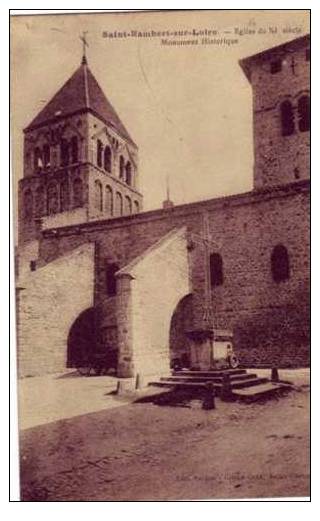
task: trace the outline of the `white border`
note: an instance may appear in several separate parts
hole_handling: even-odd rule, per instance
[[[159,503],[155,506],[154,503],[95,503],[83,503],[51,503],[49,508],[45,507],[46,503],[37,504],[25,503],[27,509],[23,514],[32,515],[35,520],[45,515],[47,519],[51,519],[61,512],[75,512],[80,518],[93,513],[103,513],[107,515],[136,515],[139,510],[139,518],[160,518],[164,513],[168,514],[167,505],[174,516],[181,513],[185,518],[208,514],[225,516],[227,511],[229,515],[244,514],[243,508],[247,510],[246,515],[259,516],[260,520],[269,519],[274,513],[276,520],[285,513],[290,515],[290,520],[296,518],[300,520],[306,504],[302,503],[269,503],[262,509],[258,510],[260,503],[237,503],[231,502],[221,504],[217,501],[213,506],[214,511],[208,512],[207,507],[212,503]],[[0,500],[8,505],[7,442],[5,423],[7,416],[6,401],[8,385],[7,374],[8,361],[6,356],[7,348],[7,327],[8,321],[7,304],[8,257],[2,248],[1,263],[1,278],[0,293],[3,300],[0,315],[0,327],[2,342],[0,353],[0,366],[3,370],[1,379],[2,417],[1,441],[2,457],[0,491]],[[312,504],[307,504],[309,518],[313,519],[319,496],[319,489],[318,465],[314,462],[319,462],[318,399],[318,383],[315,374],[318,367],[319,337],[315,323],[319,322],[316,290],[318,286],[318,276],[313,273],[313,367],[314,371],[313,386],[313,476],[313,491]],[[1,156],[2,160],[1,185],[2,202],[0,209],[2,228],[2,244],[8,244],[8,187],[7,124],[7,120],[3,116],[1,128]],[[2,0],[0,11],[0,35],[2,46],[2,74],[1,90],[2,116],[8,114],[7,104],[8,96],[8,84],[6,80],[8,68],[8,10],[11,6],[6,0]],[[270,0],[265,7],[269,9],[312,9],[312,49],[320,49],[319,40],[320,31],[318,2],[281,1]],[[197,2],[195,7],[176,1],[174,9],[192,8],[197,9],[211,9],[215,8],[232,9],[260,9],[256,2],[239,2],[225,0],[221,5],[211,2]],[[318,155],[314,149],[312,156],[313,174],[313,208],[312,213],[313,223],[320,222],[318,213],[319,207],[317,196],[319,192],[319,172]],[[139,9],[172,9],[172,3],[164,0],[160,3],[124,1],[120,2],[122,10]],[[83,11],[90,12],[108,11],[106,9],[86,10],[84,2],[77,2],[77,9],[59,10],[65,3],[56,0],[56,10],[42,10],[43,2],[34,2],[32,6],[38,5],[42,14],[65,11],[69,13]],[[313,92],[319,92],[318,52],[313,52],[312,75]],[[313,233],[314,237],[312,258],[314,266],[319,266],[318,252],[319,232],[315,223]],[[35,14],[38,10],[22,10],[26,3],[18,0],[12,5],[16,9],[10,14]],[[320,135],[319,125],[313,117],[313,137]],[[12,428],[16,429],[14,418],[16,411],[16,401],[12,400]],[[318,103],[314,95],[312,107],[313,113],[319,114]],[[12,489],[11,500],[17,500],[17,480]],[[6,508],[1,507],[2,518],[6,518]],[[319,148],[319,137],[313,149]],[[14,396],[15,382],[14,377],[12,396]],[[17,473],[16,463],[11,469]],[[16,441],[15,435],[12,441]]]

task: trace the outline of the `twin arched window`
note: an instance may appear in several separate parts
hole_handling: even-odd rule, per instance
[[[132,203],[130,197],[126,196],[125,197],[125,203],[124,214],[127,215],[133,214],[132,213]]]
[[[132,183],[132,167],[130,161],[128,161],[125,168],[126,174],[126,182],[130,187]]]
[[[42,150],[38,147],[36,147],[34,151],[34,171],[37,173],[42,169],[43,165],[43,155]]]
[[[106,187],[106,212],[108,216],[113,216],[113,193],[112,189],[108,184]]]
[[[125,162],[123,157],[121,154],[119,161],[119,178],[122,180],[124,178]]]
[[[102,162],[103,146],[102,142],[98,138],[97,143],[97,163],[98,167],[102,167]]]
[[[107,172],[111,173],[111,169],[112,165],[111,166],[112,160],[111,148],[108,146],[106,146],[104,152],[104,168]]]
[[[73,136],[69,142],[67,139],[63,138],[60,143],[60,162],[61,166],[66,166],[70,164],[68,163],[74,163],[78,162],[78,140],[77,136]]]
[[[98,167],[102,168],[103,165],[103,167],[107,172],[111,173],[112,169],[112,153],[111,149],[108,145],[104,147],[102,141],[98,139],[97,142],[97,163]]]
[[[117,216],[118,217],[123,215],[123,201],[121,193],[117,192],[116,194],[115,201],[115,216]]]
[[[293,134],[295,130],[295,123],[294,108],[290,100],[284,100],[280,106],[281,122],[282,136],[288,136]],[[298,127],[300,132],[305,132],[310,130],[310,99],[308,95],[302,95],[298,100],[297,110],[298,116]]]
[[[95,183],[95,208],[99,210],[101,213],[103,210],[103,191],[101,182],[98,180],[96,180]]]

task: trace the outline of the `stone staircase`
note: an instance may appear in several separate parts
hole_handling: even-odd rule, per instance
[[[208,389],[208,383],[212,386],[216,396],[220,396],[221,398],[233,400],[237,399],[249,402],[262,398],[268,398],[280,393],[291,388],[290,384],[278,382],[273,382],[269,379],[265,377],[259,377],[253,373],[248,373],[246,369],[235,369],[213,370],[204,371],[198,370],[185,370],[173,371],[172,376],[163,377],[158,381],[150,382],[148,386],[153,386],[185,391],[191,395],[202,393]]]

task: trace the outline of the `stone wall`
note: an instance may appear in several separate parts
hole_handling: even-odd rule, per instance
[[[169,374],[170,368],[169,340],[171,319],[178,302],[190,292],[190,283],[187,247],[186,228],[169,232],[141,256],[118,272],[117,276],[119,280],[118,305],[118,321],[119,349],[118,372],[119,376],[134,376],[138,374],[145,380]]]
[[[254,187],[259,188],[267,186],[293,182],[300,179],[306,179],[310,177],[310,131],[303,132],[299,131],[298,99],[301,95],[310,95],[310,62],[306,58],[306,51],[310,46],[310,41],[306,38],[299,48],[291,49],[282,48],[275,52],[269,51],[264,59],[253,60],[250,80],[253,92],[253,127],[255,156],[254,179]],[[280,105],[284,100],[288,100],[292,103],[295,129],[293,134],[288,136],[282,136],[281,123]],[[282,62],[281,71],[271,75],[270,68],[271,62],[278,59]]]
[[[220,253],[223,259],[224,273],[224,285],[212,288],[214,326],[234,330],[235,346],[242,363],[255,364],[308,365],[309,336],[309,182],[301,182],[275,189],[268,189],[175,207],[171,209],[148,212],[129,217],[84,224],[75,230],[71,227],[52,231],[44,231],[40,246],[40,263],[48,263],[78,246],[89,241],[97,244],[95,283],[95,303],[108,311],[104,319],[108,326],[115,326],[116,318],[115,303],[105,297],[105,262],[115,262],[122,268],[142,254],[159,239],[175,228],[185,226],[187,231],[190,290],[193,295],[193,319],[197,327],[203,316],[205,269],[203,238],[203,213],[208,212],[211,237],[211,252]],[[272,278],[270,261],[272,250],[278,244],[283,244],[288,250],[290,262],[290,279],[277,284]],[[162,273],[175,269],[175,256],[167,254]],[[162,296],[157,293],[154,302],[161,300]]]
[[[67,347],[68,336],[71,325],[80,313],[93,305],[94,271],[94,244],[86,244],[33,271],[28,274],[22,273],[18,281],[17,309],[18,327],[18,362],[19,376],[31,376],[64,371],[66,367]]]

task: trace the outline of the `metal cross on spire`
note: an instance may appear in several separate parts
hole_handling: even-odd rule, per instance
[[[82,64],[87,64],[86,53],[86,47],[88,47],[89,46],[86,38],[86,33],[87,35],[88,31],[83,31],[82,35],[79,37],[82,42],[83,47],[83,51]]]

